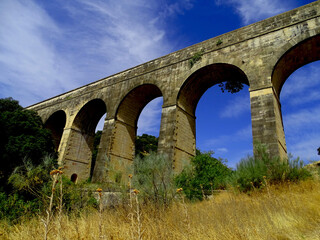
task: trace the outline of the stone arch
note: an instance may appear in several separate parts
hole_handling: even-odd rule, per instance
[[[130,165],[134,159],[135,145],[135,141],[137,130],[137,122],[140,114],[143,109],[149,102],[158,97],[163,96],[161,91],[156,85],[152,84],[144,84],[136,87],[130,90],[121,101],[117,108],[115,116],[115,121],[113,134],[109,156],[112,167],[115,172],[125,172],[125,166]],[[110,171],[109,177],[114,178],[114,177]]]
[[[218,63],[214,64],[208,65],[199,69],[190,75],[186,80],[181,87],[177,97],[177,103],[180,108],[192,115],[194,115],[197,104],[203,94],[211,87],[222,82],[229,81],[239,81],[244,84],[249,85],[248,79],[245,73],[241,69],[234,65],[225,63]]]
[[[174,167],[178,171],[182,169],[181,160],[186,160],[195,155],[196,147],[196,140],[195,111],[198,103],[202,95],[211,87],[222,82],[229,81],[239,81],[244,84],[249,85],[248,79],[245,73],[241,69],[234,65],[223,63],[215,63],[217,64],[212,64],[199,69],[192,74],[186,79],[181,87],[177,97],[177,115],[175,135],[176,136],[175,151],[174,159],[175,159]]]
[[[66,113],[62,110],[60,110],[55,112],[45,121],[44,127],[50,130],[52,135],[53,141],[55,148],[56,151],[58,152],[62,136],[66,123]]]
[[[96,127],[98,123],[101,118],[106,112],[106,105],[104,101],[100,99],[96,98],[86,103],[79,111],[75,117],[70,130],[70,134],[67,146],[67,151],[66,155],[64,159],[65,165],[68,169],[72,169],[72,174],[76,174],[79,180],[84,180],[89,178],[90,174],[92,155],[95,132]],[[71,173],[66,172],[67,175],[71,175]]]
[[[320,60],[320,34],[311,37],[305,38],[305,35],[299,35],[295,40],[295,44],[286,50],[279,58],[277,62],[274,66],[272,73],[271,78],[272,85],[276,96],[276,108],[275,110],[277,118],[279,121],[278,127],[276,133],[279,139],[279,141],[285,150],[285,154],[281,154],[283,158],[287,158],[287,150],[284,129],[282,114],[281,98],[281,94],[282,88],[284,84],[291,74],[300,68],[310,63]]]
[[[275,65],[273,69],[271,80],[274,89],[278,97],[280,97],[281,90],[283,85],[287,79],[294,71],[307,64],[315,61],[320,60],[320,35],[316,35],[316,36],[305,39],[301,41],[286,51],[279,59]]]

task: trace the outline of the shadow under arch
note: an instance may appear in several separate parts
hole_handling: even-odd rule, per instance
[[[102,116],[106,113],[106,105],[104,101],[100,99],[93,99],[86,103],[80,110],[77,114],[72,124],[71,131],[67,148],[68,152],[64,160],[66,165],[67,169],[72,169],[72,173],[66,173],[67,175],[76,174],[79,180],[87,180],[90,176],[90,172],[92,161],[92,154],[94,141],[95,131],[97,125]]]
[[[276,64],[272,72],[271,81],[275,91],[278,97],[280,97],[281,90],[283,85],[289,76],[295,71],[301,67],[305,65],[315,61],[320,60],[320,35],[316,35],[316,36],[306,39],[300,42],[285,52],[280,58]]]
[[[196,151],[196,134],[195,113],[198,102],[204,93],[211,87],[217,84],[225,82],[240,82],[243,84],[249,85],[248,79],[245,73],[238,67],[230,64],[222,63],[218,63],[216,64],[208,65],[198,70],[188,77],[182,86],[177,97],[177,124],[175,133],[176,137],[175,150],[175,167],[176,171],[180,171],[183,168],[181,160],[186,160],[195,155]]]
[[[135,142],[137,131],[137,124],[139,116],[143,109],[149,102],[158,97],[162,97],[163,95],[160,89],[156,85],[152,84],[145,84],[138,86],[128,92],[128,94],[123,98],[118,107],[115,116],[115,125],[111,147],[109,155],[111,167],[109,174],[109,178],[120,178],[119,176],[117,177],[112,173],[118,173],[123,174],[126,170],[126,166],[130,165],[134,159],[135,149]]]
[[[51,132],[52,137],[56,152],[58,152],[63,132],[65,127],[66,121],[66,113],[62,110],[60,110],[55,112],[45,121],[44,127],[50,130]]]

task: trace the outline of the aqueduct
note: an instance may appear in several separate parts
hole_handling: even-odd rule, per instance
[[[253,140],[267,144],[270,153],[284,158],[287,154],[282,120],[280,96],[281,89],[288,76],[301,66],[320,59],[320,0],[296,9],[233,31],[156,59],[44,101],[28,107],[38,112],[47,128],[51,129],[56,148],[59,152],[59,162],[64,164],[66,174],[71,178],[88,179],[90,172],[94,132],[99,119],[106,113],[103,131],[93,174],[93,181],[105,181],[112,178],[111,169],[125,172],[125,166],[132,163],[134,155],[134,142],[137,130],[137,120],[144,106],[156,97],[163,96],[163,101],[158,151],[167,154],[172,162],[174,170],[179,172],[183,160],[195,155],[195,108],[201,96],[209,88],[218,83],[236,80],[249,85],[251,110]],[[189,60],[198,52],[202,52],[202,58],[191,67]]]

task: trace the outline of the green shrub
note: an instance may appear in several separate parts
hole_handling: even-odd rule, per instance
[[[0,192],[0,219],[8,221],[10,223],[18,223],[21,217],[30,217],[38,213],[39,205],[40,205],[39,200],[35,199],[31,201],[25,201],[22,197],[17,194],[7,195],[3,192]]]
[[[222,159],[218,159],[211,156],[212,152],[201,153],[197,150],[197,155],[191,159],[191,165],[185,167],[181,173],[175,177],[175,182],[178,187],[182,187],[185,194],[187,198],[192,199],[197,199],[202,200],[204,196],[211,194],[213,190],[218,189],[224,189],[226,186],[226,178],[231,175],[232,170],[227,167]]]
[[[63,198],[64,208],[67,214],[68,213],[77,213],[85,211],[92,208],[96,208],[98,207],[97,200],[94,198],[93,193],[96,189],[96,185],[85,182],[81,182],[76,184],[67,178],[63,177]]]
[[[139,190],[141,195],[145,201],[149,201],[154,203],[158,205],[168,205],[172,199],[173,195],[175,191],[173,183],[172,163],[168,159],[166,156],[153,153],[149,154],[151,155],[146,155],[143,159],[138,156],[134,159],[134,168],[133,183],[133,187]]]
[[[311,176],[310,172],[307,169],[303,168],[303,162],[299,158],[292,160],[291,158],[287,159],[281,159],[278,157],[271,157],[267,152],[265,146],[260,144],[256,144],[255,149],[255,157],[250,156],[246,158],[241,160],[237,166],[236,170],[230,178],[229,183],[233,186],[237,188],[241,191],[246,192],[250,191],[254,189],[260,189],[266,186],[266,183],[275,184],[286,181],[296,181],[303,180]]]

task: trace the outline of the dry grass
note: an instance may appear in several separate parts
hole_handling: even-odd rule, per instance
[[[316,181],[307,181],[297,184],[289,184],[270,187],[268,192],[257,192],[249,196],[244,194],[228,192],[221,193],[209,200],[198,203],[187,203],[177,202],[168,209],[164,210],[150,206],[141,206],[141,221],[143,232],[143,239],[217,239],[222,240],[243,239],[247,240],[254,239],[276,239],[280,240],[291,239],[320,239],[320,183]],[[63,216],[62,223],[61,236],[58,236],[58,220],[54,229],[50,233],[48,239],[99,239],[99,211],[94,211],[89,214],[73,217]],[[103,239],[132,239],[131,221],[129,217],[130,208],[125,205],[116,209],[108,209],[103,212]],[[0,239],[43,239],[43,227],[39,219],[35,218],[14,226],[10,226],[3,223],[0,227]]]

